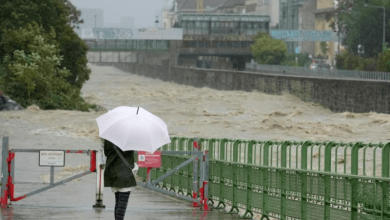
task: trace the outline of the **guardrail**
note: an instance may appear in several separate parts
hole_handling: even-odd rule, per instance
[[[84,40],[89,49],[89,51],[169,51],[169,40],[101,40],[97,39],[95,40]]]
[[[287,75],[310,76],[315,77],[336,78],[359,79],[379,80],[384,81],[390,81],[390,73],[388,72],[359,71],[349,70],[342,70],[334,69],[332,70],[324,68],[316,69],[312,69],[301,67],[286,66],[276,65],[271,65],[251,63],[246,63],[246,71],[255,72],[261,72],[268,71],[272,73],[275,73]]]
[[[208,151],[210,159],[209,182],[209,200],[217,208],[231,207],[229,213],[238,213],[239,209],[243,209],[246,213],[241,217],[252,218],[255,212],[261,214],[263,219],[275,218],[284,219],[390,219],[390,199],[389,195],[390,181],[389,161],[390,157],[390,143],[380,143],[376,144],[368,143],[317,142],[307,141],[298,142],[292,141],[267,141],[220,139],[202,139],[197,142],[201,150]],[[176,192],[189,196],[191,188],[186,180],[192,174],[189,166],[187,171],[178,172],[169,179],[165,179],[161,185]],[[169,145],[164,146],[161,150],[180,151],[186,151],[192,148],[193,139],[174,137]],[[161,171],[170,169],[180,162],[180,157],[164,156]],[[153,178],[157,178],[161,170],[156,170]],[[144,175],[142,170],[139,175]]]

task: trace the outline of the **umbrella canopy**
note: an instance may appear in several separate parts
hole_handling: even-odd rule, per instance
[[[96,119],[99,129],[99,135],[100,137],[110,141],[124,151],[133,150],[147,151],[152,153],[162,146],[171,142],[166,123],[155,115],[140,107],[132,107],[120,106],[102,115]]]

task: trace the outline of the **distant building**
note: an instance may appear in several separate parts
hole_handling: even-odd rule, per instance
[[[226,3],[219,7],[218,6],[217,12],[222,13],[228,13],[241,14],[245,14],[246,12],[246,3],[245,5],[246,0],[228,0]]]
[[[284,30],[298,30],[302,29],[302,6],[305,1],[306,0],[279,0],[279,9],[280,7],[279,16],[279,29]],[[295,42],[286,42],[287,48],[288,53],[295,53],[295,48],[300,46],[301,43]],[[313,0],[309,0],[307,1],[311,1]]]
[[[317,4],[316,6],[317,6],[315,13],[315,30],[333,30],[331,29],[333,28],[329,27],[331,21],[327,21],[325,18],[325,13],[333,12],[334,11],[337,4],[337,1],[333,0],[316,0]],[[323,42],[321,47],[321,42],[315,42],[315,55],[318,56],[318,55],[325,56],[330,64],[334,65],[335,53],[339,51],[337,51],[338,46],[338,42]],[[324,46],[327,48],[327,52],[324,54],[322,50]]]
[[[162,14],[162,22],[161,27],[165,29],[172,28],[173,24],[172,21],[174,17],[172,12],[170,11],[173,9],[174,5],[174,1],[172,0],[166,0],[166,1],[163,7]]]
[[[252,36],[260,32],[269,32],[270,16],[266,15],[254,14],[237,14],[227,13],[223,14],[219,13],[210,13],[206,14],[192,13],[184,13],[178,15],[178,21],[175,25],[179,28],[183,28],[183,32],[184,36],[194,36],[198,35],[209,36],[214,35],[235,36]]]
[[[245,4],[246,6],[246,13],[253,14],[257,14],[268,15],[271,17],[270,28],[271,29],[276,29],[278,28],[279,20],[279,1],[277,0],[246,0]]]
[[[135,25],[135,21],[134,17],[127,16],[125,17],[121,17],[120,24],[121,28],[132,28],[136,27],[133,25]]]
[[[166,0],[166,4],[163,10],[163,28],[169,28],[173,27],[178,20],[178,15],[185,13],[195,13],[208,14],[213,13],[213,14],[217,13],[224,14],[228,13],[241,14],[246,14],[246,0],[203,0],[203,7],[200,11],[197,7],[197,0]]]

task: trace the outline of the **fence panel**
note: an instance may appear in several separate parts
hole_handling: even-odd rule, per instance
[[[320,142],[305,141],[301,142],[289,141],[280,142],[274,141],[238,140],[228,139],[202,138],[197,142],[200,149],[208,151],[210,156],[209,179],[209,190],[210,200],[216,208],[224,208],[228,205],[231,206],[230,213],[236,213],[241,209],[246,210],[244,217],[254,217],[253,213],[258,213],[266,217],[281,219],[384,219],[390,219],[389,191],[390,185],[389,171],[390,143],[368,144],[364,143]],[[178,174],[178,179],[164,181],[164,186],[188,196],[191,196],[192,185],[186,181],[192,177],[193,168],[189,166]],[[172,138],[172,143],[163,147],[164,150],[188,151],[192,148],[192,138]],[[186,156],[163,156],[163,165],[161,169],[165,172],[171,169],[186,158]],[[146,175],[142,171],[139,175]]]

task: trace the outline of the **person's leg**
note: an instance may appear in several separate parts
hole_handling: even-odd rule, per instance
[[[124,218],[127,207],[128,202],[130,194],[130,192],[119,192],[118,200],[118,204],[115,213],[115,219],[118,220],[123,220]]]
[[[116,192],[114,193],[115,195],[115,205],[114,214],[115,220],[116,220],[116,214],[118,205],[119,193],[120,192]]]

